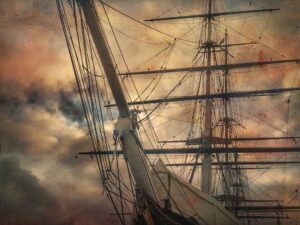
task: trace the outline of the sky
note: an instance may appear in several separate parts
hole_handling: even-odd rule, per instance
[[[114,212],[103,191],[94,160],[87,157],[74,158],[77,152],[89,150],[92,148],[65,41],[54,0],[0,0],[0,142],[1,146],[0,161],[0,224],[12,225],[31,224],[75,225],[96,224],[118,224],[117,218],[109,214]],[[274,16],[235,17],[221,22],[228,25],[261,43],[259,47],[233,52],[240,61],[270,59],[296,58],[300,51],[300,13],[300,1],[296,0],[285,1],[273,0],[255,1],[227,0],[222,8],[228,10],[240,10],[249,7],[278,7],[282,9]],[[119,33],[120,43],[128,60],[129,67],[134,70],[147,58],[169,45],[173,39],[146,30],[109,11],[112,21],[116,28],[139,40],[153,44],[138,44]],[[110,4],[140,20],[156,16],[194,13],[203,8],[203,1],[191,0],[187,1],[171,0],[166,1],[110,0]],[[289,116],[288,128],[291,135],[300,135],[299,123],[300,103],[297,95],[292,95],[289,109],[285,103],[287,98],[282,100],[282,107],[265,113],[261,108],[267,107],[271,109],[276,106],[269,98],[265,106],[259,105],[257,110],[253,108],[253,113],[262,113],[272,126],[285,130],[287,126],[287,111]],[[266,85],[270,87],[281,87],[300,86],[299,67],[287,67],[264,70],[268,79],[260,76],[253,80],[244,76],[237,84],[237,88],[248,90],[261,88]],[[300,171],[297,167],[291,167],[285,172],[281,169],[273,170],[261,181],[267,191],[281,185],[282,179],[286,179],[287,195],[292,195],[300,182],[298,175]],[[261,135],[267,133],[277,136],[283,135],[281,131],[252,121],[246,121],[247,127],[245,134]],[[192,51],[187,52],[179,42],[177,56],[173,56],[169,66],[173,67],[185,64],[194,55]],[[187,24],[176,24],[177,30],[174,24],[153,25],[176,36],[185,31]],[[160,133],[164,139],[176,135],[176,129],[166,126]],[[233,36],[238,33],[229,30],[231,41],[249,41],[249,38]],[[159,59],[146,65],[156,69]],[[167,86],[164,80],[161,86],[161,93],[165,93]],[[142,91],[145,85],[145,81],[136,81]],[[154,122],[158,125],[165,121],[161,119]],[[295,146],[294,143],[281,143],[280,144]],[[249,106],[244,106],[246,111],[250,110]],[[160,97],[159,93],[151,97]],[[169,115],[176,115],[174,110]],[[195,26],[192,22],[187,26]],[[256,71],[250,73],[257,76]],[[176,128],[182,126],[177,123]],[[274,145],[279,143],[268,143]]]

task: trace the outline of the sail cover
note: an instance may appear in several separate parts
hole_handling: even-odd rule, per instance
[[[212,197],[204,193],[192,185],[179,178],[169,171],[160,159],[154,166],[151,172],[156,190],[160,200],[163,201],[170,199],[172,210],[177,213],[186,217],[191,217],[195,219],[199,224],[208,225],[240,225],[241,223],[227,210],[221,205]]]

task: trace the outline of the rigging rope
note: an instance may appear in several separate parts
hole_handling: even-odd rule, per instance
[[[137,23],[141,24],[141,25],[146,27],[152,30],[164,35],[172,38],[175,39],[179,40],[183,42],[190,43],[197,43],[192,41],[191,41],[183,39],[184,38],[177,37],[172,35],[159,30],[148,25],[132,17],[117,9],[108,4],[101,0],[97,0],[100,2],[104,5],[108,7],[122,15],[136,22]]]

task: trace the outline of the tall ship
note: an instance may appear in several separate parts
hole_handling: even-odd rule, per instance
[[[90,156],[95,159],[104,191],[115,211],[112,215],[118,218],[120,224],[153,225],[205,225],[282,224],[285,219],[296,218],[300,205],[294,200],[298,193],[298,188],[293,192],[285,185],[290,166],[300,164],[296,154],[300,149],[297,145],[298,134],[289,131],[289,116],[293,106],[293,101],[300,90],[296,83],[297,69],[300,59],[286,56],[260,40],[268,26],[269,17],[275,17],[280,8],[266,8],[256,4],[248,4],[248,8],[241,10],[229,10],[227,1],[207,0],[190,2],[189,12],[180,11],[174,0],[167,12],[150,2],[156,15],[142,21],[134,17],[138,9],[132,5],[131,15],[102,0],[57,0],[57,6],[85,115],[93,150],[79,152],[77,156]],[[258,41],[243,33],[247,29],[254,29],[260,27]],[[245,29],[241,26],[246,20],[265,21]],[[295,74],[293,83],[283,80],[284,73]],[[267,117],[276,118],[271,123]],[[129,1],[121,4],[135,4]]]

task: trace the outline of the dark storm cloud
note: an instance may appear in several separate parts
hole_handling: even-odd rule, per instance
[[[0,160],[0,198],[1,202],[0,207],[0,223],[8,225],[36,225],[40,224],[49,225],[69,225],[92,224],[116,224],[117,220],[113,217],[109,217],[103,218],[100,212],[107,214],[113,212],[112,208],[106,205],[104,201],[100,199],[100,193],[92,199],[88,197],[76,196],[76,194],[70,202],[67,198],[64,203],[60,199],[65,197],[55,195],[49,191],[46,187],[42,186],[37,178],[27,170],[23,169],[20,165],[17,158],[13,157],[2,157]]]
[[[34,85],[30,87],[32,88],[23,91],[22,95],[18,95],[14,96],[9,94],[9,92],[5,91],[4,92],[0,91],[1,95],[0,96],[0,104],[3,110],[5,109],[10,112],[10,116],[13,117],[17,117],[21,115],[23,110],[27,106],[34,108],[35,107],[42,107],[46,109],[50,113],[55,111],[55,103],[57,100],[57,98],[54,93],[48,90],[43,90],[40,88],[34,87]],[[19,89],[21,93],[23,88],[13,83],[7,84],[5,89],[9,89],[13,90],[14,88]]]
[[[55,139],[60,135],[53,133],[53,141],[50,141],[49,136],[45,130],[47,128],[52,129],[50,124],[61,124],[65,123],[64,118],[75,119],[82,121],[82,113],[79,108],[79,103],[75,104],[76,93],[72,92],[74,82],[68,82],[67,78],[64,82],[57,82],[53,75],[46,71],[59,64],[58,55],[45,40],[47,39],[47,34],[41,41],[39,37],[35,37],[35,44],[28,40],[25,45],[19,43],[18,41],[9,39],[8,35],[2,34],[0,39],[2,52],[0,59],[2,63],[0,66],[0,82],[1,86],[0,93],[0,97],[1,113],[0,111],[1,125],[0,132],[3,143],[10,151],[21,152],[43,151],[54,144]],[[33,52],[38,49],[44,56],[36,57]],[[24,35],[32,35],[29,33],[24,33]],[[59,116],[60,111],[64,117]],[[61,77],[56,75],[56,78]],[[60,76],[63,77],[64,73]]]
[[[79,93],[74,90],[74,92],[72,93],[61,90],[59,93],[59,110],[64,113],[67,117],[71,119],[79,122],[83,122],[84,120],[84,112],[82,107],[80,98]]]
[[[37,178],[28,171],[21,168],[17,160],[18,159],[5,157],[0,159],[0,196],[1,200],[0,209],[0,218],[1,224],[42,224],[54,224],[53,218],[59,207],[54,196],[45,188],[40,184]]]

